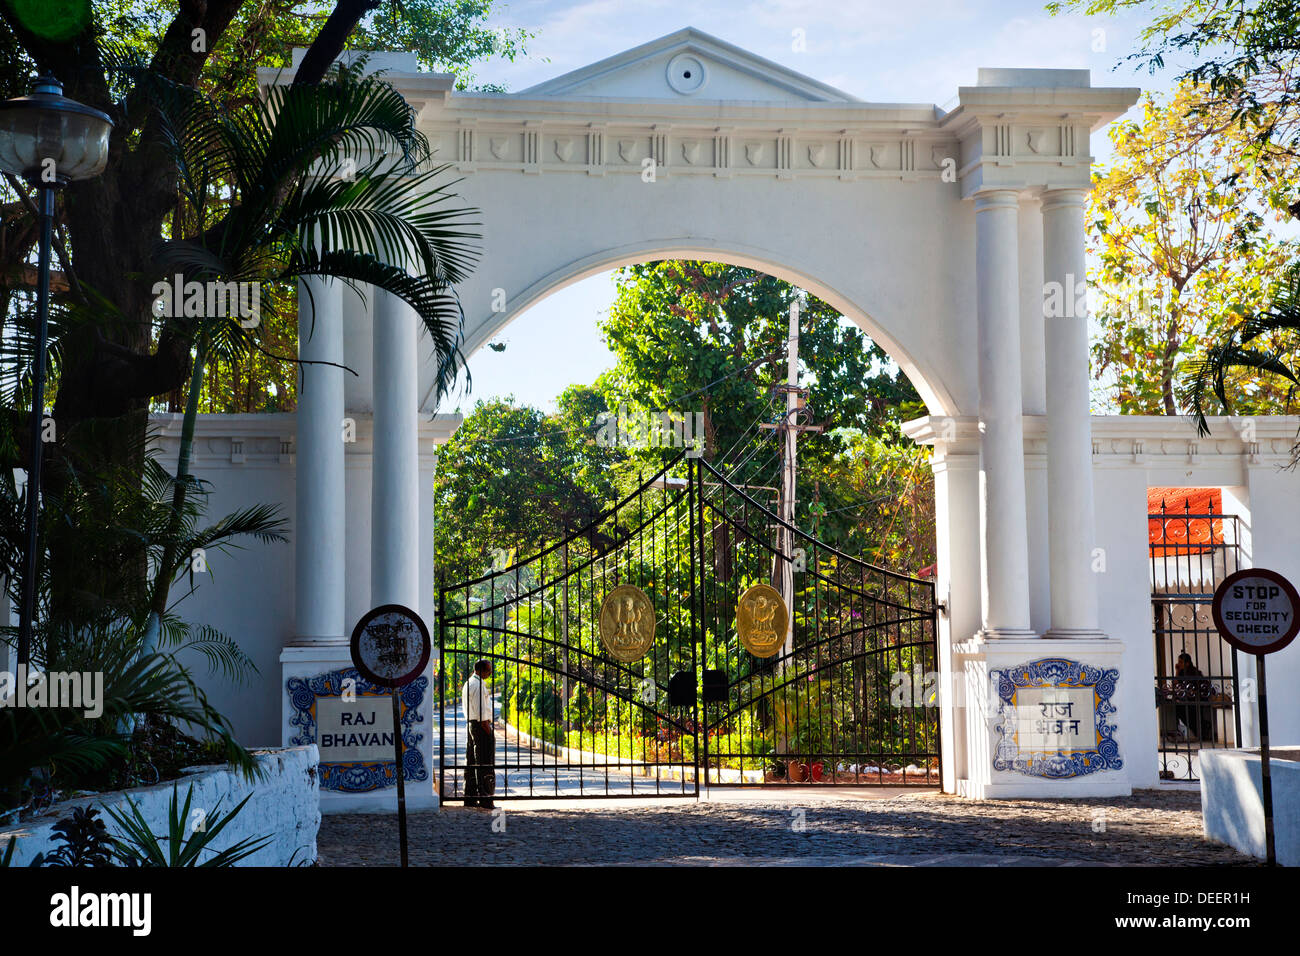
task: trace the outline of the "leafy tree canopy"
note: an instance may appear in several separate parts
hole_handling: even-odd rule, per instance
[[[548,541],[554,541],[592,521],[616,495],[611,469],[619,450],[595,443],[596,419],[605,409],[601,395],[589,387],[574,384],[560,396],[554,416],[516,403],[510,398],[479,401],[452,438],[440,450],[434,494],[436,557],[439,568],[451,579],[481,572],[504,556],[527,552]]]
[[[1300,154],[1300,5],[1291,0],[1055,0],[1047,5],[1048,11],[1080,10],[1091,16],[1129,9],[1151,10],[1153,18],[1141,34],[1142,48],[1126,58],[1146,65],[1154,72],[1165,67],[1166,59],[1195,61],[1180,76],[1199,92],[1194,110],[1226,116],[1248,136],[1263,174],[1276,178],[1282,205],[1291,207],[1291,215],[1300,215],[1300,197],[1294,175],[1294,161]]]
[[[778,422],[785,413],[785,397],[772,391],[787,380],[788,313],[792,304],[800,306],[800,384],[809,389],[802,423],[877,431],[887,424],[924,414],[924,407],[910,382],[879,347],[826,303],[773,276],[728,264],[671,260],[627,267],[618,274],[616,298],[601,328],[617,364],[596,383],[610,409],[622,403],[639,412],[697,413],[704,418],[705,457],[717,465],[734,467],[737,476],[775,477],[777,446],[772,433],[759,425]],[[833,454],[830,443],[813,435],[800,442],[800,461],[824,461]]]
[[[435,495],[437,559],[451,578],[484,571],[496,557],[516,557],[582,526],[660,467],[679,448],[617,443],[620,404],[633,422],[668,412],[701,416],[705,456],[750,488],[757,500],[775,508],[780,444],[777,432],[758,426],[777,422],[785,412],[784,396],[770,391],[785,380],[789,305],[801,303],[801,383],[809,388],[808,411],[800,421],[826,424],[827,432],[800,439],[797,523],[854,553],[914,572],[933,562],[932,478],[925,452],[901,436],[899,422],[925,413],[911,384],[878,346],[823,302],[770,275],[719,263],[667,261],[629,267],[618,274],[615,301],[601,327],[617,363],[592,386],[572,386],[559,398],[554,416],[507,400],[480,401],[440,455]]]
[[[1115,157],[1109,168],[1094,175],[1089,239],[1096,264],[1090,276],[1097,327],[1093,348],[1094,369],[1103,382],[1099,397],[1103,404],[1131,414],[1180,414],[1177,383],[1185,362],[1225,329],[1266,302],[1276,278],[1297,252],[1295,243],[1281,239],[1274,230],[1274,181],[1256,164],[1253,134],[1233,120],[1230,107],[1205,102],[1197,88],[1184,82],[1169,99],[1145,96],[1140,120],[1112,125],[1109,131]],[[1239,370],[1226,386],[1243,414],[1281,412],[1287,393],[1282,383],[1254,382]]]

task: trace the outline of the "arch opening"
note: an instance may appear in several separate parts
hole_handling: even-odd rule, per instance
[[[572,262],[515,290],[507,290],[507,307],[502,311],[488,311],[468,316],[464,353],[467,359],[547,297],[592,276],[626,266],[673,259],[715,262],[762,272],[811,293],[855,324],[868,338],[881,347],[912,383],[931,415],[959,415],[958,404],[941,376],[920,358],[902,346],[897,339],[861,305],[845,293],[804,268],[786,265],[760,250],[724,246],[699,239],[660,240],[603,251]]]

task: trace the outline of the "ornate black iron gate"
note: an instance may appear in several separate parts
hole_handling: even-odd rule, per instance
[[[1220,637],[1212,618],[1211,605],[1218,583],[1241,568],[1239,517],[1214,511],[1214,499],[1210,497],[1204,513],[1193,513],[1190,494],[1180,503],[1162,501],[1160,511],[1148,515],[1156,667],[1155,678],[1161,779],[1197,781],[1201,750],[1243,746],[1238,652]]]
[[[934,597],[932,583],[867,565],[787,526],[703,461],[682,455],[592,523],[522,561],[498,554],[494,570],[476,579],[439,588],[440,795],[451,803],[464,798],[467,732],[458,695],[476,660],[491,662],[496,736],[495,799],[697,796],[701,783],[730,785],[846,783],[937,784],[939,776]],[[751,642],[757,627],[783,630],[769,657],[756,657],[744,647],[738,628],[738,605],[756,585],[775,585],[785,596],[793,625],[747,622]]]
[[[705,492],[700,495],[705,688],[703,761],[709,783],[744,784],[764,783],[935,784],[939,783],[934,583],[881,569],[845,554],[788,525],[701,460],[696,475]],[[738,632],[737,605],[754,585],[784,579],[783,594],[793,593],[788,634],[779,651],[764,659],[743,648]]]

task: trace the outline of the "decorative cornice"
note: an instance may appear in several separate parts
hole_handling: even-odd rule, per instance
[[[200,414],[196,420],[192,463],[199,472],[222,467],[280,468],[293,465],[296,442],[296,413],[270,413],[266,414]],[[432,417],[422,415],[419,420],[419,457],[426,464],[436,460],[436,446],[444,444],[463,422],[463,416],[456,414],[440,414]],[[372,453],[373,417],[368,413],[346,411],[343,417],[354,421],[356,440],[345,442],[345,459],[351,465],[364,466]],[[175,452],[180,438],[183,416],[176,413],[157,413],[150,417],[154,451],[163,455],[164,461]],[[340,441],[344,424],[340,420]]]
[[[898,117],[884,122],[861,115],[810,116],[805,105],[784,110],[766,106],[752,118],[727,112],[725,125],[717,113],[682,107],[668,115],[662,107],[650,112],[604,110],[594,114],[581,111],[542,117],[522,109],[518,100],[490,100],[473,112],[454,102],[422,123],[422,129],[439,148],[436,157],[466,174],[486,171],[642,175],[647,158],[654,160],[656,176],[699,175],[723,178],[751,176],[785,179],[943,179],[945,159],[951,159],[954,173],[960,153],[959,143],[938,129],[931,117]]]
[[[1211,417],[1207,420],[1210,430],[1209,436],[1199,436],[1193,423],[1184,417],[1115,415],[1091,417],[1093,464],[1111,466],[1207,465],[1213,462],[1236,462],[1273,467],[1290,462],[1292,448],[1300,441],[1300,416]],[[977,416],[929,416],[904,423],[903,432],[917,444],[935,447],[937,457],[978,455],[980,430]],[[1048,423],[1044,415],[1023,415],[1026,455],[1045,454]]]

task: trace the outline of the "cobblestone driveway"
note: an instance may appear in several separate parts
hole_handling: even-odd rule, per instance
[[[1212,866],[1254,864],[1250,859],[1201,837],[1200,794],[1193,791],[1140,791],[1127,798],[1062,801],[1039,800],[974,802],[930,792],[866,798],[814,793],[714,793],[713,799],[610,805],[517,808],[503,801],[504,815],[458,808],[409,815],[410,865],[546,864],[845,865],[1093,865]],[[321,866],[394,866],[398,859],[395,815],[330,815],[323,820],[318,841]]]

